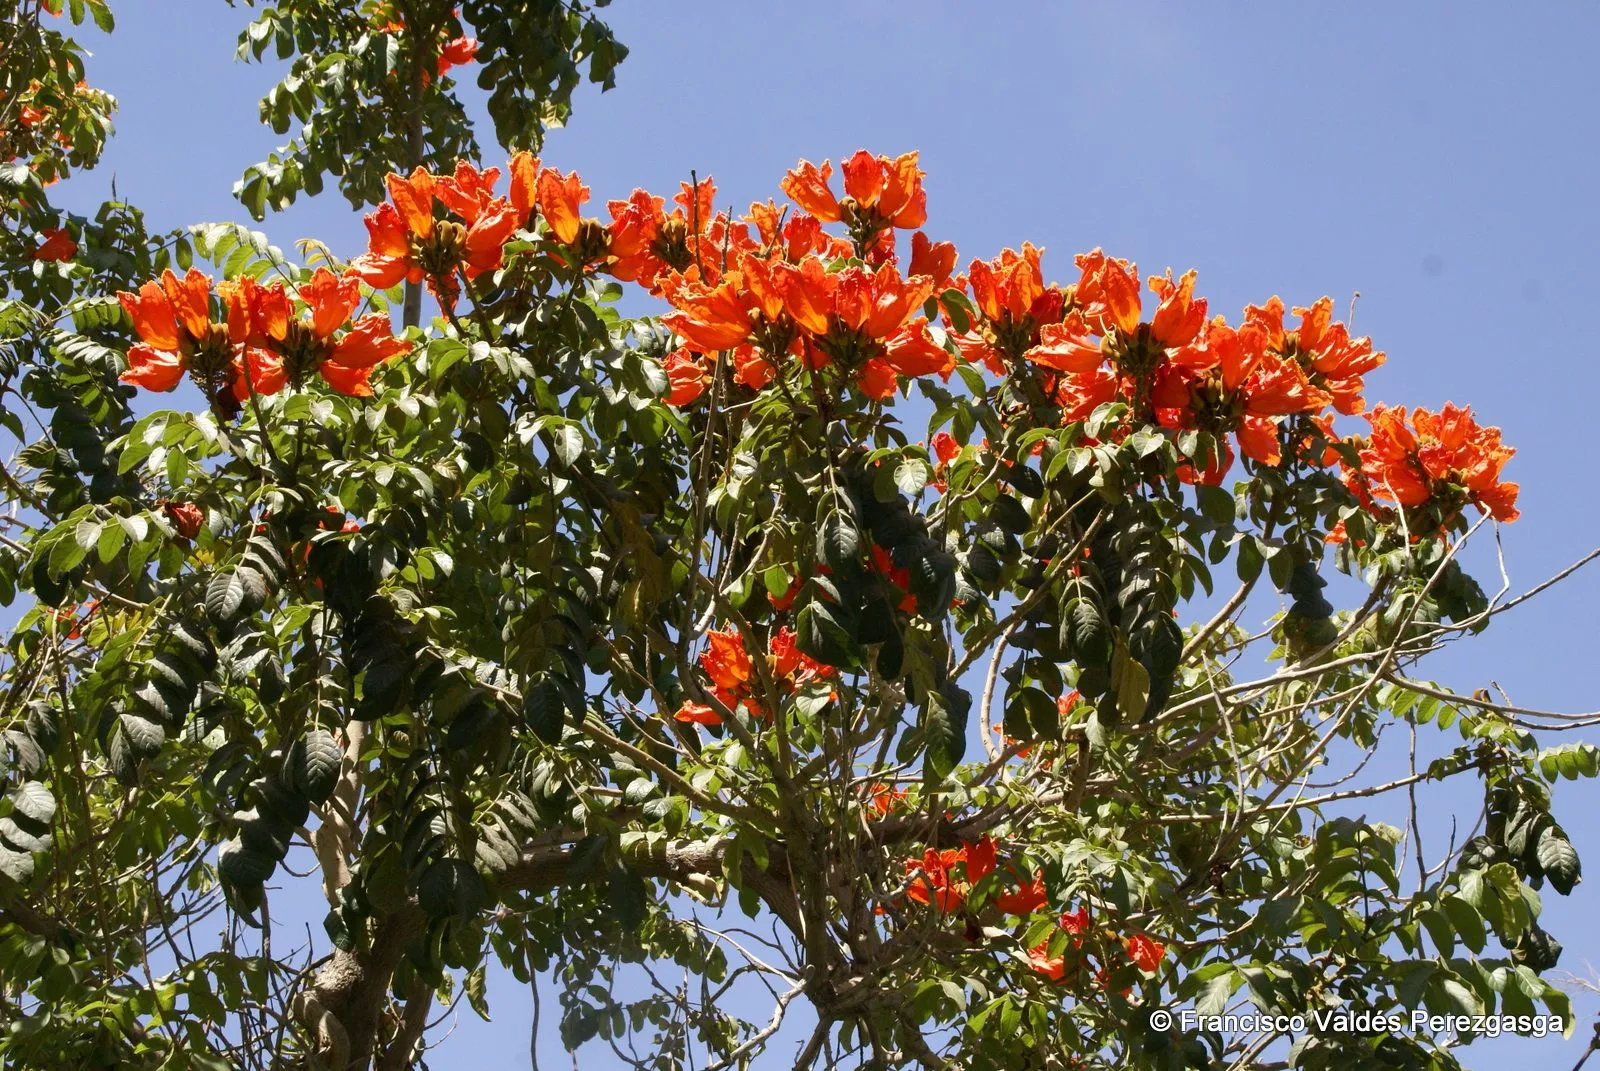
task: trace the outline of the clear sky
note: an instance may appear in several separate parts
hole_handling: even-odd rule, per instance
[[[1293,305],[1331,293],[1342,311],[1359,290],[1356,323],[1391,359],[1369,382],[1369,397],[1402,404],[1470,403],[1520,451],[1507,475],[1521,482],[1523,519],[1503,531],[1506,560],[1518,589],[1543,579],[1600,541],[1590,462],[1600,375],[1592,293],[1600,224],[1596,195],[1599,6],[1584,3],[1202,4],[836,0],[617,1],[605,16],[632,54],[618,69],[618,90],[580,95],[571,127],[549,137],[545,160],[581,172],[600,204],[637,186],[669,194],[691,169],[717,177],[725,203],[767,198],[796,159],[921,149],[928,177],[931,236],[956,242],[964,261],[1027,240],[1046,247],[1046,275],[1071,278],[1071,254],[1099,245],[1148,271],[1196,269],[1215,310],[1231,313],[1277,292]],[[90,81],[121,98],[118,132],[99,171],[69,183],[59,200],[81,207],[99,199],[113,174],[120,194],[147,209],[153,229],[244,215],[229,194],[233,179],[277,144],[253,118],[275,70],[232,63],[233,39],[249,15],[215,0],[119,0],[116,36],[87,35]],[[1467,691],[1497,680],[1521,706],[1583,711],[1598,708],[1593,676],[1600,565],[1498,622],[1485,638],[1431,664],[1430,674]],[[489,1027],[464,1014],[459,1036],[430,1063],[444,1069],[527,1058],[527,999],[507,977]],[[1565,900],[1546,890],[1546,924],[1567,946],[1560,968],[1591,979],[1600,963],[1596,878]],[[279,245],[312,234],[349,257],[365,246],[358,215],[332,190],[265,224]],[[1466,1061],[1474,1067],[1570,1067],[1587,1042],[1594,1001],[1577,999],[1581,1020],[1572,1042],[1486,1042]],[[1600,869],[1595,785],[1566,783],[1556,803],[1583,858]],[[1486,589],[1495,588],[1492,556],[1472,559]]]

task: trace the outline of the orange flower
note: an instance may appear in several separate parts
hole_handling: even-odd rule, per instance
[[[1035,875],[1032,883],[1021,887],[1015,891],[1009,891],[996,897],[995,905],[1008,914],[1019,916],[1027,916],[1048,903],[1048,894],[1044,884],[1043,874],[1040,870]]]
[[[1074,308],[1061,324],[1045,331],[1036,362],[1066,374],[1052,385],[1056,402],[1068,420],[1084,419],[1100,404],[1122,397],[1132,402],[1134,421],[1150,421],[1152,389],[1159,391],[1177,362],[1193,367],[1209,367],[1217,362],[1214,355],[1193,356],[1188,351],[1197,346],[1206,322],[1206,300],[1194,296],[1195,272],[1189,271],[1176,281],[1168,274],[1148,278],[1148,287],[1159,299],[1151,320],[1144,321],[1136,266],[1125,260],[1109,257],[1098,248],[1075,258],[1082,274],[1074,289]]]
[[[260,373],[252,377],[258,393],[274,394],[287,382],[300,386],[315,372],[336,390],[346,395],[366,397],[373,394],[368,378],[377,364],[410,351],[411,343],[394,336],[388,315],[373,312],[355,322],[345,333],[335,339],[335,332],[346,324],[360,299],[359,281],[351,276],[340,277],[320,267],[308,282],[299,288],[298,296],[306,305],[307,319],[293,317],[289,294],[281,284],[254,291],[252,313],[254,328],[276,360],[259,362]],[[248,395],[248,389],[238,385],[241,400]]]
[[[1165,955],[1165,946],[1141,932],[1125,940],[1124,945],[1130,958],[1144,973],[1154,973],[1159,970]]]
[[[40,261],[63,262],[72,260],[76,256],[78,245],[67,228],[46,228],[40,233],[44,240],[33,253],[33,260]]]
[[[676,408],[690,404],[703,394],[709,382],[710,375],[694,354],[686,348],[680,348],[668,354],[663,362],[663,369],[668,377],[669,389],[665,401]]]
[[[1298,362],[1314,387],[1327,391],[1338,412],[1350,415],[1361,413],[1364,407],[1362,376],[1386,362],[1385,353],[1373,351],[1370,338],[1351,339],[1344,323],[1332,321],[1333,299],[1325,296],[1308,308],[1298,306],[1292,311],[1302,319],[1297,330],[1284,330],[1284,303],[1275,296],[1262,306],[1246,306],[1244,324],[1257,326],[1267,333],[1269,347],[1280,356]]]
[[[975,842],[963,842],[961,857],[965,863],[965,871],[968,882],[975,883],[994,871],[997,858],[997,845],[991,836],[985,835]]]
[[[527,151],[520,151],[512,156],[508,166],[510,177],[509,197],[516,212],[518,226],[527,229],[537,209],[537,177],[540,167],[540,160]]]
[[[1115,329],[1126,335],[1132,334],[1140,324],[1141,309],[1140,290],[1136,267],[1124,259],[1107,257],[1100,248],[1074,258],[1082,273],[1076,291],[1076,300],[1091,328],[1103,337]]]
[[[947,432],[939,431],[932,438],[932,449],[940,465],[946,465],[960,454],[961,447],[954,437]]]
[[[1060,917],[1059,922],[1061,929],[1070,934],[1080,938],[1088,932],[1090,924],[1090,915],[1086,905],[1081,905],[1075,911],[1063,913]]]
[[[160,282],[146,282],[137,293],[119,292],[118,297],[141,340],[129,349],[129,366],[120,380],[152,391],[172,391],[187,370],[218,412],[230,418],[237,410],[237,386],[247,362],[257,354],[251,344],[253,330],[247,306],[231,291],[225,294],[229,311],[224,322],[211,321],[211,280],[195,268],[181,278],[166,270]]]
[[[674,715],[674,719],[682,722],[712,726],[719,726],[723,723],[720,715],[709,706],[686,701]]]
[[[1061,358],[1051,356],[1054,345],[1043,332],[1062,320],[1066,297],[1058,287],[1044,285],[1041,264],[1042,250],[1025,242],[1020,254],[1008,248],[990,261],[972,260],[968,270],[973,303],[980,320],[970,331],[957,337],[958,346],[968,363],[981,363],[997,376],[1007,375],[1010,362],[1027,360],[1055,367]],[[1093,361],[1099,360],[1096,348]]]
[[[438,77],[444,78],[452,68],[470,63],[475,59],[479,45],[476,39],[465,36],[448,41],[440,50],[436,70]]]
[[[916,229],[926,221],[926,194],[922,187],[923,173],[918,165],[918,153],[910,152],[895,158],[875,156],[861,149],[841,165],[846,196],[841,202],[829,187],[832,165],[826,161],[819,168],[804,159],[785,176],[779,186],[803,210],[822,222],[844,222],[850,227],[857,251],[863,253],[875,244],[880,233],[890,228]]]
[[[879,545],[873,544],[871,552],[874,566],[892,586],[903,593],[898,605],[899,610],[908,613],[915,613],[917,608],[917,597],[909,592],[910,584],[910,569],[895,565],[888,551]]]
[[[457,162],[453,175],[436,179],[434,194],[437,200],[448,209],[470,223],[486,212],[497,199],[494,190],[500,175],[499,168],[490,167],[479,170],[465,159]]]
[[[801,685],[815,679],[830,677],[835,673],[834,668],[816,661],[799,650],[796,643],[797,635],[790,627],[782,626],[773,636],[770,642],[771,661],[775,675],[789,680],[795,685]]]
[[[422,256],[435,232],[433,212],[434,184],[432,176],[418,166],[409,179],[392,173],[385,179],[391,199],[363,217],[369,234],[369,251],[354,259],[348,271],[377,289],[386,289],[404,281],[418,284],[431,272],[422,262]]]
[[[740,633],[731,629],[727,631],[710,630],[707,634],[708,646],[700,657],[701,666],[716,686],[731,692],[741,691],[751,678],[752,665]]]
[[[929,848],[920,859],[910,859],[905,862],[906,873],[913,877],[905,893],[912,902],[936,907],[941,912],[952,913],[960,910],[964,904],[968,886],[953,879],[951,871],[964,860],[964,852],[951,849],[940,851]]]
[[[893,264],[884,264],[874,271],[855,265],[830,273],[819,258],[809,257],[798,266],[783,264],[783,309],[804,334],[808,352],[858,370],[858,384],[869,396],[881,398],[894,391],[894,374],[913,376],[932,374],[948,376],[954,367],[954,356],[932,341],[925,319],[911,319],[932,292],[932,280],[923,275],[903,279]],[[813,356],[812,364],[824,363]]]
[[[513,201],[491,195],[499,173],[494,167],[480,172],[463,161],[451,177],[437,180],[419,166],[408,179],[392,173],[386,180],[391,200],[365,216],[370,248],[350,264],[349,273],[377,289],[386,289],[404,281],[415,283],[426,279],[442,307],[451,308],[460,287],[455,275],[459,271],[469,280],[502,266],[504,244],[521,223],[521,210],[517,203],[517,164],[513,161]],[[432,212],[435,199],[463,219],[436,221]]]
[[[1029,950],[1028,956],[1032,970],[1053,982],[1063,982],[1066,972],[1065,956],[1050,956],[1048,939]]]
[[[1203,343],[1180,350],[1157,370],[1151,397],[1161,421],[1169,426],[1202,429],[1221,438],[1231,433],[1237,437],[1240,450],[1252,460],[1275,466],[1281,459],[1276,417],[1318,409],[1327,403],[1328,395],[1311,386],[1300,366],[1267,352],[1265,333],[1248,325],[1235,331],[1218,317],[1206,329]],[[1219,482],[1231,461],[1231,448],[1222,443],[1223,456],[1209,466],[1201,482]]]
[[[846,193],[853,205],[841,205],[841,209],[852,209],[857,216],[867,213],[874,217],[875,229],[886,227],[915,230],[926,222],[926,194],[921,184],[924,174],[918,165],[918,152],[912,151],[892,159],[885,156],[874,157],[863,148],[840,165]]]
[[[949,242],[931,242],[921,230],[913,233],[911,255],[908,271],[911,276],[926,276],[932,279],[936,290],[949,287],[957,258],[956,246]]]
[[[897,789],[883,783],[874,783],[869,788],[869,794],[868,805],[877,817],[884,817],[906,800],[907,792],[903,789]]]
[[[801,209],[823,222],[839,222],[841,218],[840,204],[827,184],[832,172],[831,162],[825,161],[819,168],[804,159],[796,167],[790,170],[780,182],[780,187]]]
[[[754,339],[771,357],[787,351],[794,337],[793,326],[779,322],[785,310],[785,294],[774,264],[745,254],[738,270],[725,273],[715,285],[706,285],[686,276],[667,276],[663,283],[663,294],[675,310],[663,316],[661,321],[698,351],[709,353],[732,349]]]
[[[614,219],[609,227],[608,272],[620,280],[637,282],[659,295],[661,275],[696,271],[701,282],[716,283],[726,260],[736,263],[739,255],[755,248],[745,224],[731,222],[725,213],[714,213],[715,185],[709,177],[694,187],[684,182],[670,214],[665,213],[663,199],[636,189],[627,201],[612,201],[607,205]]]
[[[813,253],[828,259],[848,258],[854,254],[854,247],[849,241],[829,235],[821,229],[823,221],[812,215],[798,212],[783,222],[783,214],[772,200],[765,203],[752,203],[744,221],[756,229],[759,247],[763,254],[776,256],[791,263],[797,263]]]
[[[1419,407],[1408,416],[1406,407],[1377,406],[1367,417],[1373,433],[1359,453],[1361,467],[1346,478],[1364,502],[1389,501],[1414,512],[1428,506],[1435,511],[1438,523],[1418,531],[1423,519],[1419,512],[1414,516],[1413,535],[1430,535],[1445,528],[1468,502],[1501,521],[1511,522],[1520,515],[1515,506],[1519,485],[1500,481],[1501,470],[1516,451],[1502,444],[1500,428],[1478,426],[1469,410],[1447,403],[1438,414]]]
[[[563,176],[559,169],[545,168],[538,173],[536,188],[538,206],[551,232],[561,244],[571,245],[578,239],[581,222],[579,212],[581,205],[589,199],[590,192],[575,172]]]

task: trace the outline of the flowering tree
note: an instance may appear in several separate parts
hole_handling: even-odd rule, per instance
[[[45,185],[96,156],[113,102],[82,87],[81,54],[51,16],[111,22],[101,0],[13,0],[3,5],[0,417],[20,448],[7,468],[0,594],[19,609],[0,676],[9,789],[0,822],[0,1052],[15,1066],[404,1068],[422,1058],[439,1007],[461,999],[487,1015],[486,963],[557,993],[559,1037],[637,1067],[1458,1067],[1454,1034],[1439,1030],[1240,1032],[1163,1021],[1157,1009],[1478,1014],[1569,1013],[1546,977],[1561,947],[1539,924],[1541,890],[1572,893],[1580,863],[1548,804],[1554,780],[1600,774],[1600,751],[1535,736],[1566,723],[1483,690],[1463,695],[1425,680],[1422,659],[1532,596],[1487,593],[1460,565],[1469,534],[1518,516],[1506,445],[1466,409],[1388,407],[1364,397],[1384,355],[1336,321],[1329,298],[1289,312],[1277,297],[1228,317],[1195,294],[1196,274],[1150,276],[1096,249],[1048,271],[1033,246],[967,262],[935,235],[916,153],[800,164],[744,213],[720,206],[711,180],[689,180],[671,202],[640,190],[594,214],[584,182],[534,157],[541,123],[562,118],[579,71],[606,83],[623,50],[579,3],[291,0],[262,4],[240,50],[294,61],[262,111],[292,141],[237,188],[254,215],[316,190],[327,173],[368,213],[365,251],[307,245],[304,265],[230,223],[153,236],[130,205],[80,219],[51,208]],[[1484,809],[1424,855],[1416,792],[1453,778],[1481,785]],[[1388,725],[1460,738],[1387,782],[1362,776]],[[481,167],[454,78],[476,69],[510,162]],[[325,936],[273,926],[294,897],[326,899]],[[660,314],[630,319],[616,305],[630,287]]]

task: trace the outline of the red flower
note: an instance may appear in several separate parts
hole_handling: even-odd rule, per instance
[[[449,41],[440,49],[436,70],[438,76],[442,78],[453,68],[471,63],[475,59],[479,45],[476,39],[470,37],[462,36]]]
[[[1130,958],[1144,973],[1154,973],[1159,970],[1165,955],[1165,946],[1141,932],[1125,940],[1124,944]]]
[[[1029,950],[1028,956],[1032,970],[1053,982],[1061,982],[1065,977],[1066,965],[1064,956],[1050,956],[1048,939]]]
[[[33,259],[37,261],[60,262],[71,261],[76,255],[78,247],[69,230],[59,227],[45,229],[41,233],[44,240],[34,252]]]
[[[164,514],[174,527],[181,538],[191,540],[197,536],[204,523],[205,517],[203,510],[191,503],[169,502],[163,502],[161,507]]]
[[[663,362],[663,369],[668,378],[669,388],[665,401],[676,408],[691,404],[703,394],[710,380],[709,373],[695,354],[687,348],[680,348],[668,354]]]
[[[1039,870],[1030,884],[1022,886],[1015,891],[1009,891],[996,897],[995,905],[1008,914],[1019,916],[1027,916],[1048,903],[1048,894],[1044,884],[1043,873]]]

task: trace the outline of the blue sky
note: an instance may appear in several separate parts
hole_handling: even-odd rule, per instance
[[[1400,403],[1470,402],[1520,450],[1507,475],[1521,482],[1523,519],[1503,531],[1506,558],[1518,589],[1543,579],[1600,541],[1590,456],[1600,372],[1590,314],[1600,212],[1594,193],[1600,69],[1591,60],[1600,9],[1587,4],[1240,5],[808,1],[803,4],[618,0],[606,17],[630,51],[611,94],[582,93],[570,128],[550,135],[544,159],[582,173],[600,204],[639,185],[666,194],[692,169],[717,177],[725,203],[767,198],[795,159],[922,149],[933,237],[955,241],[965,261],[1028,240],[1046,247],[1046,274],[1069,279],[1072,254],[1098,245],[1151,271],[1195,267],[1215,310],[1233,313],[1276,292],[1295,305],[1331,293],[1342,311],[1359,290],[1356,323],[1391,359],[1369,382],[1370,397]],[[63,187],[59,201],[83,208],[105,194],[109,178],[161,228],[244,215],[228,193],[238,175],[277,144],[254,120],[256,99],[274,82],[274,69],[232,63],[233,39],[249,14],[212,0],[121,0],[115,37],[88,34],[90,81],[121,98],[118,132],[100,169]],[[1600,566],[1506,617],[1485,637],[1431,664],[1431,675],[1468,690],[1497,680],[1523,706],[1572,710],[1596,708],[1590,673]],[[501,989],[492,1028],[467,1017],[434,1067],[526,1053],[526,995]],[[359,217],[332,191],[266,222],[280,246],[312,234],[349,256],[365,245]],[[1600,959],[1593,881],[1568,900],[1546,896],[1547,921],[1567,948],[1560,967],[1592,978]],[[1570,1042],[1486,1042],[1468,1064],[1491,1068],[1510,1058],[1570,1067],[1588,1039],[1586,1020]],[[1557,799],[1581,854],[1600,867],[1600,832],[1581,819],[1597,802],[1593,785],[1568,785]],[[1492,557],[1473,558],[1492,591]]]

